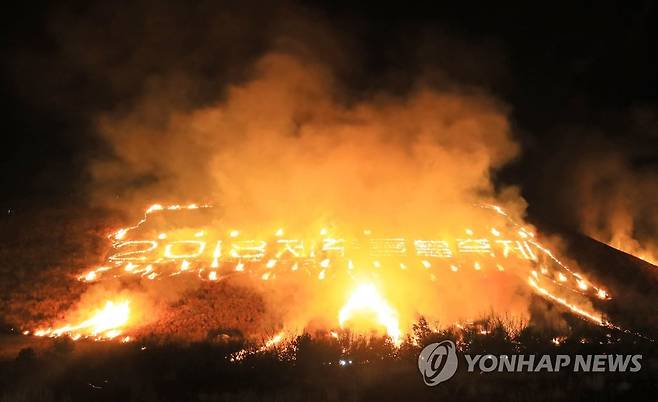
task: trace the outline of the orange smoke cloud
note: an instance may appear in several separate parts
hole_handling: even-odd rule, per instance
[[[517,155],[518,145],[511,139],[508,121],[500,105],[484,95],[437,92],[428,88],[418,88],[408,96],[398,97],[380,94],[366,101],[342,102],[338,85],[326,68],[290,54],[274,53],[265,56],[255,66],[252,80],[228,88],[226,100],[216,105],[185,113],[162,108],[164,124],[153,126],[141,118],[145,109],[159,107],[148,102],[129,116],[119,119],[104,118],[100,129],[117,154],[117,160],[94,164],[92,170],[99,183],[111,185],[101,189],[125,196],[126,183],[142,183],[129,195],[131,207],[143,206],[147,198],[214,199],[229,219],[275,221],[282,217],[291,218],[290,207],[295,206],[295,216],[304,221],[329,215],[351,222],[377,222],[382,219],[417,222],[427,221],[427,216],[449,218],[443,205],[491,201],[495,196],[489,173]],[[100,192],[102,200],[113,202],[109,192]]]
[[[256,62],[249,80],[229,86],[221,102],[190,111],[160,104],[157,97],[147,99],[128,115],[103,117],[99,129],[117,156],[114,160],[96,161],[92,166],[97,201],[135,211],[154,200],[212,201],[218,211],[214,219],[225,225],[266,229],[280,227],[300,229],[333,223],[353,233],[368,227],[378,232],[415,235],[462,232],[467,225],[490,218],[490,211],[481,211],[472,204],[497,202],[519,217],[526,205],[514,188],[496,192],[490,175],[518,154],[519,147],[512,137],[505,107],[491,97],[477,92],[441,91],[420,84],[406,95],[375,94],[358,100],[348,97],[328,67],[293,52],[279,51],[266,54]],[[402,325],[409,326],[419,313],[446,323],[496,311],[527,316],[529,292],[525,280],[514,281],[504,276],[476,279],[459,289],[449,285],[450,274],[440,274],[438,286],[422,275],[408,276],[406,282],[387,283],[383,289],[403,315]],[[277,287],[256,286],[265,296],[271,316],[299,329],[339,307],[346,299],[346,283],[325,287],[317,284],[299,288],[281,281]],[[161,115],[155,122],[150,118],[155,110]],[[319,299],[321,292],[333,294]]]

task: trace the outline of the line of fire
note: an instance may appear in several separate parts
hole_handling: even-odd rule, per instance
[[[335,225],[308,227],[293,233],[284,227],[246,230],[207,220],[213,211],[213,206],[196,204],[164,206],[157,204],[148,208],[143,218],[136,225],[116,230],[109,236],[110,248],[103,264],[81,273],[76,279],[92,286],[111,280],[158,281],[197,280],[208,284],[248,279],[276,289],[280,282],[299,290],[313,286],[317,293],[340,293],[340,288],[346,296],[323,311],[322,315],[333,316],[335,328],[366,332],[378,328],[396,344],[400,343],[412,320],[398,304],[408,296],[391,296],[396,290],[422,283],[459,287],[474,283],[505,281],[524,284],[533,293],[596,325],[619,329],[594,307],[592,301],[605,302],[612,298],[607,290],[572,269],[543,244],[534,230],[518,224],[500,207],[493,205],[478,205],[473,207],[486,213],[490,218],[483,224],[466,227],[458,231],[444,231],[439,227],[433,235],[417,236],[382,233],[366,228],[354,233]],[[39,336],[69,336],[73,339],[89,338],[99,340],[118,338],[128,343],[140,325],[136,302],[124,297],[106,301],[91,311],[89,319],[23,332]],[[281,338],[283,331],[274,337]]]

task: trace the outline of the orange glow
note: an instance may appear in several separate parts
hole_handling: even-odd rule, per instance
[[[339,320],[340,326],[344,328],[354,324],[354,321],[360,321],[357,326],[366,325],[372,325],[373,323],[364,322],[360,316],[364,313],[370,313],[375,315],[375,325],[382,326],[386,329],[386,333],[393,341],[398,346],[401,341],[401,332],[396,312],[392,309],[388,303],[379,293],[373,284],[362,284],[357,287],[339,313]]]
[[[398,345],[417,315],[432,315],[435,307],[428,303],[420,307],[415,295],[421,293],[430,294],[435,304],[447,291],[460,307],[469,309],[468,318],[477,313],[478,303],[488,310],[489,299],[483,295],[499,286],[510,286],[509,281],[518,281],[518,285],[528,286],[536,293],[567,308],[576,314],[603,326],[606,321],[587,299],[610,300],[608,292],[568,267],[538,240],[539,236],[517,224],[500,207],[488,205],[478,207],[495,212],[479,216],[482,224],[466,226],[459,223],[446,231],[440,227],[434,232],[423,232],[424,236],[405,237],[392,233],[382,236],[377,225],[364,230],[323,221],[300,232],[285,227],[242,230],[239,226],[188,225],[180,229],[163,219],[156,219],[156,226],[147,220],[151,214],[198,209],[211,209],[209,205],[166,206],[155,204],[147,209],[142,220],[136,225],[114,231],[112,249],[105,265],[80,273],[78,280],[99,285],[104,279],[131,276],[152,281],[163,281],[180,276],[195,277],[210,284],[235,275],[252,277],[266,289],[296,278],[299,289],[310,292],[304,319],[338,317],[340,326],[359,332],[381,329]],[[128,302],[110,302],[90,318],[78,324],[66,324],[57,329],[40,330],[35,333],[41,336],[69,335],[75,339],[92,336],[100,339],[111,339],[123,334],[129,317]],[[453,292],[447,282],[466,280],[474,283],[471,293]],[[312,299],[313,286],[322,286],[323,299]],[[391,291],[385,300],[371,280]],[[339,297],[344,291],[355,288],[346,302]],[[475,276],[486,278],[480,283]],[[318,281],[312,285],[308,280]]]
[[[58,337],[62,335],[67,335],[76,340],[82,337],[94,337],[98,339],[112,339],[120,335],[125,326],[127,325],[130,317],[130,303],[126,301],[115,302],[111,301],[107,301],[103,308],[96,310],[90,318],[78,324],[67,324],[61,327],[54,329],[37,330],[33,335],[42,336]]]

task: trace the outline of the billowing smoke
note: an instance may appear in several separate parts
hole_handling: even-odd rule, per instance
[[[654,264],[658,264],[658,232],[658,209],[655,201],[658,197],[658,177],[652,172],[634,172],[618,153],[604,159],[590,160],[586,169],[579,171],[580,214],[583,232],[618,249],[634,255]]]
[[[327,67],[288,53],[268,53],[255,63],[252,76],[245,82],[229,86],[225,100],[190,112],[169,109],[150,99],[126,117],[118,119],[103,118],[99,129],[117,156],[114,160],[92,165],[98,188],[107,191],[106,183],[119,183],[110,190],[120,194],[131,188],[128,184],[142,181],[130,195],[130,202],[141,206],[154,199],[197,200],[214,199],[229,219],[275,222],[283,217],[307,221],[329,216],[352,222],[379,222],[385,215],[389,224],[451,217],[445,211],[445,206],[491,201],[496,195],[490,177],[492,170],[513,158],[519,148],[512,139],[504,110],[491,98],[483,95],[441,91],[419,86],[403,97],[377,93],[367,99],[350,102],[344,98],[340,86]],[[154,127],[143,118],[144,109],[157,109],[165,123]],[[113,202],[110,193],[101,197]]]
[[[127,111],[102,114],[97,130],[111,148],[114,158],[92,162],[93,190],[96,202],[137,211],[154,202],[210,202],[215,205],[217,221],[224,225],[263,231],[278,227],[298,229],[330,224],[352,233],[368,228],[382,233],[419,235],[463,232],[464,228],[491,218],[472,205],[482,203],[497,203],[521,216],[526,205],[513,187],[497,192],[491,178],[494,171],[517,156],[519,148],[512,135],[505,105],[484,92],[452,85],[450,89],[433,87],[420,78],[403,94],[380,90],[356,95],[350,92],[331,62],[315,55],[314,44],[299,37],[280,36],[262,56],[256,58],[241,81],[228,83],[216,100],[195,108],[170,102],[157,91],[145,94],[139,102]],[[494,312],[527,316],[529,290],[518,280],[473,277],[469,285],[457,289],[445,278],[445,286],[409,275],[387,290],[409,321],[421,313],[445,324]],[[283,282],[262,291],[271,315],[300,330],[314,320],[331,320],[326,311],[335,311],[347,298],[350,287],[343,283],[328,288],[317,285],[296,286]]]
[[[558,148],[547,148],[545,152],[550,155],[545,161],[544,167],[537,177],[538,181],[549,194],[546,198],[552,203],[552,210],[561,216],[552,216],[554,222],[573,227],[602,242],[654,264],[658,263],[658,203],[658,177],[655,171],[651,153],[655,146],[655,113],[650,110],[636,110],[620,130],[628,131],[629,140],[616,140],[591,128],[570,128],[558,141]]]

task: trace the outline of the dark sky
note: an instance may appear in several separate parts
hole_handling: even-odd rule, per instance
[[[579,157],[573,150],[590,142],[620,150],[631,169],[658,170],[657,53],[658,24],[656,4],[648,1],[633,3],[604,1],[561,5],[555,2],[514,6],[491,2],[480,5],[462,2],[401,2],[397,3],[332,1],[324,3],[306,1],[294,7],[330,26],[358,57],[358,62],[345,61],[339,71],[355,95],[380,88],[403,92],[421,70],[438,65],[449,80],[486,89],[509,105],[515,134],[524,148],[520,159],[498,174],[497,181],[520,184],[533,212],[545,216],[553,201],[548,194],[568,171],[563,170],[547,175],[544,169],[559,160]],[[139,85],[152,75],[183,71],[210,80],[218,74],[226,81],[239,78],[240,63],[211,63],[185,42],[198,44],[204,30],[223,14],[222,4],[209,6],[214,12],[205,12],[203,5],[190,10],[180,5],[162,13],[178,24],[162,31],[161,42],[141,26],[142,17],[160,13],[158,3],[145,1],[128,7],[66,2],[14,4],[3,10],[1,83],[3,110],[1,201],[10,207],[21,200],[47,204],[52,199],[84,196],[86,158],[104,154],[104,145],[93,133],[93,116],[139,96]],[[224,6],[241,17],[231,28],[231,19],[220,19],[232,60],[248,61],[266,45],[257,30],[269,24],[270,2],[260,7],[236,5],[234,1]],[[199,90],[189,95],[200,103],[208,101],[206,92]],[[131,66],[131,56],[154,62]],[[158,49],[170,42],[172,51],[161,54]],[[70,42],[79,53],[71,54]]]

